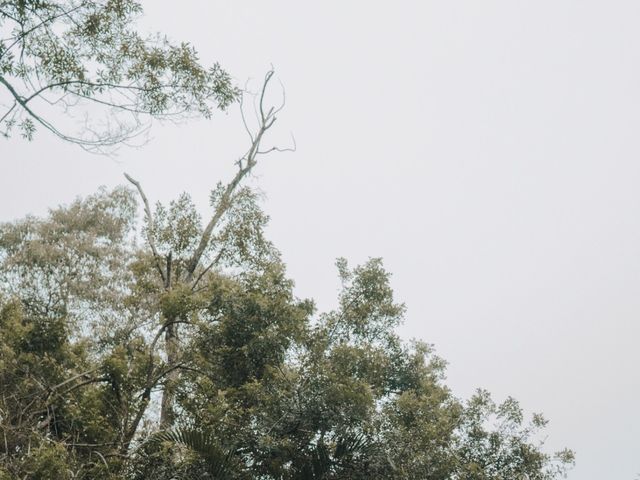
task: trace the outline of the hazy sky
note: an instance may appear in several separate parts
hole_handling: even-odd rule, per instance
[[[264,208],[272,217],[269,235],[282,252],[300,296],[315,298],[321,308],[331,308],[338,288],[333,259],[345,255],[353,264],[380,255],[392,273],[397,296],[409,306],[403,335],[430,341],[450,363],[448,381],[457,395],[466,397],[477,387],[486,387],[500,399],[513,394],[528,411],[543,411],[550,420],[548,444],[551,449],[568,446],[577,451],[577,466],[569,476],[570,480],[633,480],[640,471],[640,349],[640,158],[640,1],[543,0],[382,2],[188,1],[145,1],[144,27],[166,32],[175,40],[191,40],[205,62],[220,61],[242,86],[248,78],[260,79],[272,63],[286,88],[287,105],[271,138],[285,147],[293,131],[298,152],[265,157],[253,182],[265,193]],[[209,122],[201,121],[180,126],[154,126],[152,141],[142,149],[123,149],[115,159],[93,156],[41,133],[31,144],[16,140],[0,142],[0,220],[9,220],[93,192],[100,185],[122,184],[124,170],[139,178],[151,199],[167,201],[188,190],[206,214],[209,188],[233,174],[233,162],[247,145],[236,109]]]

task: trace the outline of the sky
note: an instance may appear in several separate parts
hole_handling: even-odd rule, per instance
[[[430,342],[449,363],[447,382],[458,397],[468,397],[478,386],[492,391],[497,399],[515,396],[528,412],[542,412],[551,420],[546,432],[549,451],[568,446],[577,452],[577,465],[569,480],[635,479],[640,470],[640,349],[640,160],[640,2],[579,0],[466,0],[402,2],[184,1],[145,1],[141,28],[160,31],[175,40],[190,40],[205,63],[221,62],[238,84],[256,88],[272,64],[286,91],[287,103],[267,143],[287,147],[293,134],[298,150],[262,158],[251,184],[264,192],[263,207],[271,217],[268,235],[280,249],[300,297],[313,297],[322,310],[334,307],[338,285],[334,259],[345,256],[353,266],[371,257],[383,257],[398,299],[409,308],[401,335]],[[167,201],[188,190],[205,216],[210,188],[234,175],[234,162],[249,145],[236,107],[207,121],[152,126],[150,142],[140,148],[122,148],[116,157],[94,156],[41,132],[31,144],[17,139],[0,142],[0,221],[11,220],[94,192],[100,185],[122,185],[125,170],[141,182],[151,200]],[[270,98],[276,102],[281,89],[278,83]]]

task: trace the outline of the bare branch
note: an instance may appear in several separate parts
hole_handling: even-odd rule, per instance
[[[262,89],[260,97],[259,107],[260,109],[261,119],[264,124],[265,121],[265,117],[263,109],[264,101],[264,97],[268,84],[274,73],[274,70],[270,70],[265,76],[265,80],[264,80]]]
[[[282,102],[280,106],[275,110],[274,114],[277,115],[279,112],[283,110],[286,104],[286,91],[282,82],[278,77],[278,81],[280,84],[281,88]]]
[[[247,162],[243,167],[240,162],[240,168],[232,181],[227,186],[211,219],[207,225],[201,237],[199,244],[189,262],[187,268],[187,282],[191,282],[196,269],[205,250],[209,243],[214,229],[224,214],[229,208],[232,195],[237,186],[240,182],[251,170],[255,165],[255,161],[251,162]],[[254,143],[259,142],[261,137],[258,137]]]
[[[246,92],[243,92],[240,97],[240,111],[243,124],[246,131],[252,143],[254,140],[254,138],[252,133],[247,123],[244,111],[244,93]]]
[[[295,142],[295,138],[292,133],[291,135],[293,146],[291,147],[283,148],[275,146],[274,146],[267,150],[256,152],[259,154],[266,154],[270,153],[274,151],[281,152],[295,152],[297,149],[296,140]]]
[[[124,173],[125,178],[136,187],[144,204],[145,214],[147,222],[147,241],[151,249],[157,269],[158,270],[165,285],[166,286],[167,279],[161,265],[160,255],[158,253],[153,236],[153,232],[155,231],[155,225],[153,215],[150,208],[148,200],[139,182],[126,173]]]
[[[249,149],[246,154],[237,161],[239,169],[235,176],[226,187],[214,212],[202,235],[198,245],[187,266],[187,282],[191,282],[202,257],[211,239],[214,230],[226,212],[231,207],[233,193],[241,182],[251,171],[257,163],[257,156],[273,151],[293,151],[296,147],[294,138],[294,149],[281,149],[274,147],[267,151],[261,151],[260,147],[264,134],[275,124],[277,110],[271,106],[265,113],[264,99],[267,88],[275,72],[271,70],[266,74],[260,93],[258,122],[259,126],[257,132],[253,135],[248,127],[241,106],[243,122],[252,141]]]
[[[1,118],[0,116],[0,122],[4,121],[11,113],[16,107],[18,105],[16,100],[12,104],[12,105],[5,113]]]

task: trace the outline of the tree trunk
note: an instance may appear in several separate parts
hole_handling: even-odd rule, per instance
[[[161,428],[171,427],[174,423],[175,417],[173,405],[175,397],[175,390],[178,383],[179,371],[173,367],[177,366],[179,349],[178,325],[172,322],[167,328],[165,334],[165,348],[167,359],[167,368],[169,371],[165,378],[162,396],[161,405],[160,424]]]

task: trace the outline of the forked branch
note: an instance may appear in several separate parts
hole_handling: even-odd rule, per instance
[[[294,146],[290,148],[284,148],[272,147],[267,150],[259,150],[266,132],[273,126],[277,119],[277,115],[284,106],[284,93],[282,104],[277,108],[272,106],[267,108],[265,104],[265,95],[275,71],[269,70],[265,76],[259,96],[259,102],[256,115],[258,122],[257,130],[252,132],[247,123],[244,111],[244,101],[240,102],[242,121],[251,141],[250,148],[236,163],[239,167],[234,177],[226,186],[211,218],[206,226],[195,251],[188,264],[187,273],[187,282],[193,281],[196,270],[211,239],[214,230],[231,205],[233,195],[239,184],[252,170],[256,166],[258,155],[264,154],[274,151],[295,151],[295,138],[293,142]]]

